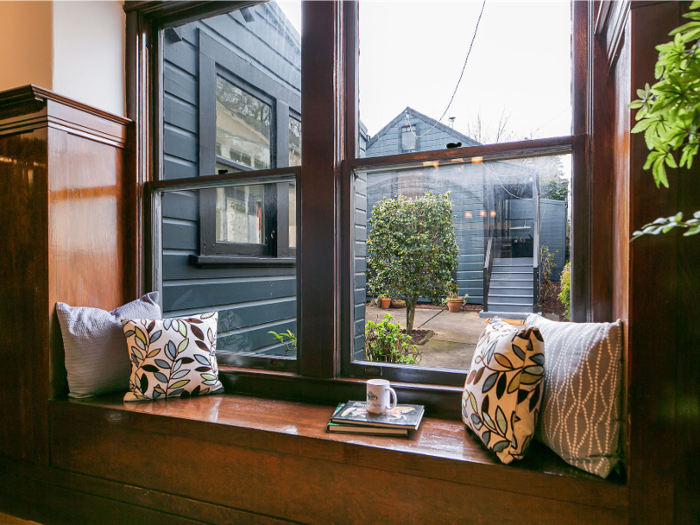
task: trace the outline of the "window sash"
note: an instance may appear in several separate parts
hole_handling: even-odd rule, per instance
[[[586,263],[589,249],[587,227],[589,195],[588,174],[587,65],[589,49],[587,34],[588,15],[586,2],[574,2],[573,97],[573,136],[439,151],[410,153],[389,157],[359,158],[357,98],[357,2],[307,2],[303,3],[304,26],[302,44],[302,78],[307,79],[298,105],[286,114],[300,112],[305,125],[302,140],[305,167],[265,170],[265,176],[295,172],[298,192],[297,233],[298,326],[300,353],[293,371],[310,385],[319,380],[335,380],[341,389],[357,380],[341,378],[358,373],[347,368],[354,328],[351,324],[353,268],[351,254],[352,174],[354,168],[457,157],[489,156],[552,152],[572,152],[572,185],[576,198],[573,204],[572,250],[574,290],[573,304],[574,320],[585,320],[588,282]],[[161,181],[162,163],[162,132],[156,124],[162,120],[162,60],[151,63],[149,57],[159,57],[158,29],[236,8],[251,6],[258,2],[206,2],[178,12],[154,10],[143,16],[132,10],[128,15],[146,24],[134,26],[137,40],[152,49],[147,55],[138,48],[130,59],[138,68],[135,75],[136,99],[129,99],[130,114],[137,117],[137,144],[148,144],[137,151],[137,169],[143,182],[147,182],[150,165],[155,181],[146,185],[146,195],[165,184],[176,186],[186,181]],[[422,370],[424,382],[451,384],[461,383],[452,372]],[[427,387],[434,395],[426,404],[440,403],[455,396],[453,387]],[[144,288],[152,289],[158,281],[156,270],[146,264]],[[145,250],[157,249],[157,238],[152,246],[147,235],[154,235],[147,223]],[[198,177],[196,183],[219,182],[222,176]],[[250,178],[250,173],[225,174],[226,180]],[[144,221],[149,222],[150,199],[146,198]],[[215,73],[216,61],[204,66]],[[142,97],[150,91],[152,100]],[[213,172],[215,154],[210,157]],[[153,136],[148,132],[152,121]]]

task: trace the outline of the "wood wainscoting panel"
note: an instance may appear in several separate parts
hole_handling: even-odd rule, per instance
[[[47,140],[48,130],[45,128],[0,138],[0,323],[4,328],[0,339],[0,455],[44,464],[48,463],[48,423],[47,419],[48,383],[48,332],[46,324],[41,322],[46,316],[45,308],[48,296],[47,205]]]
[[[52,398],[67,394],[63,349],[55,306],[58,301],[74,306],[89,306],[109,310],[127,302],[124,293],[124,243],[125,201],[123,177],[124,151],[104,143],[86,139],[59,129],[49,129],[49,206],[48,229],[49,255],[49,291],[48,304],[51,340],[51,370]]]
[[[110,310],[132,298],[134,270],[124,268],[129,264],[125,254],[134,252],[131,232],[124,230],[131,216],[125,206],[133,204],[135,178],[126,172],[130,152],[127,141],[129,121],[33,86],[0,92],[0,276],[0,323],[7,328],[0,337],[0,407],[0,455],[48,466],[48,399],[67,395],[67,386],[62,342],[55,312],[55,301],[99,307]]]
[[[124,406],[119,399],[73,402],[51,401],[51,467],[157,491],[210,504],[307,523],[440,523],[473,522],[494,523],[517,518],[542,523],[626,523],[628,493],[626,486],[604,481],[570,467],[546,467],[538,472],[498,464],[466,431],[462,422],[426,419],[412,439],[365,436],[328,435],[324,427],[334,408],[227,395]]]

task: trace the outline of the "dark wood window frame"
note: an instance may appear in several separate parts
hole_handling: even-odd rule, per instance
[[[533,154],[573,153],[573,215],[572,252],[574,285],[572,307],[574,321],[589,320],[591,298],[588,260],[590,248],[589,220],[588,71],[589,49],[588,27],[589,7],[585,2],[574,2],[573,105],[573,136],[372,158],[358,158],[357,85],[357,2],[343,2],[308,2],[303,4],[302,75],[303,164],[297,179],[298,205],[297,301],[298,336],[301,352],[292,372],[221,366],[222,379],[228,390],[272,397],[291,397],[330,403],[364,395],[364,377],[377,371],[354,369],[349,361],[353,341],[352,310],[352,227],[353,207],[352,174],[356,168],[422,161],[438,161],[456,157],[511,158]],[[251,6],[257,2],[199,2],[162,4],[147,2],[127,8],[129,57],[127,71],[130,79],[128,101],[129,116],[136,121],[136,166],[139,182],[147,183],[144,190],[141,220],[150,221],[150,193],[157,188],[187,181],[162,181],[162,135],[158,124],[162,119],[160,29],[239,8]],[[403,401],[424,403],[430,413],[458,418],[464,373],[424,370],[420,375],[407,366],[391,377]],[[151,260],[150,224],[145,224],[142,260],[145,278],[142,289],[152,289],[156,282],[147,261]],[[190,183],[243,178],[243,173],[191,179]],[[384,377],[390,377],[389,367],[379,367]],[[281,174],[280,168],[269,170],[267,174]]]
[[[250,172],[250,178],[267,170],[257,170],[251,167],[217,155],[216,146],[216,84],[219,77],[269,106],[271,123],[270,132],[270,169],[288,167],[289,118],[301,119],[301,98],[278,82],[265,76],[250,64],[229,50],[205,31],[200,28],[198,53],[199,73],[199,160],[200,174],[214,174],[218,163],[238,172]],[[289,183],[278,183],[275,187],[265,186],[265,244],[217,242],[216,237],[215,207],[216,189],[200,189],[200,253],[196,260],[198,265],[244,265],[259,264],[281,266],[294,266],[296,258],[296,248],[289,245],[289,234],[288,199]]]

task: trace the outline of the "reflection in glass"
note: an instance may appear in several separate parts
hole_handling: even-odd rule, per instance
[[[369,281],[376,288],[377,276],[367,264],[366,254],[373,250],[366,240],[372,237],[372,216],[376,206],[401,195],[412,201],[428,193],[449,195],[452,206],[452,223],[458,247],[458,267],[453,277],[462,298],[467,294],[466,305],[458,314],[436,309],[432,298],[420,297],[414,321],[414,329],[434,334],[425,344],[418,347],[423,357],[417,365],[458,369],[469,369],[478,337],[484,326],[483,318],[498,316],[509,319],[521,319],[539,308],[537,293],[542,282],[540,274],[541,254],[544,247],[555,257],[550,281],[557,282],[567,257],[568,205],[567,189],[571,166],[569,155],[471,162],[461,159],[442,163],[430,161],[424,164],[356,173],[355,196],[355,292],[354,296],[355,328],[354,359],[364,361],[365,321],[380,321],[386,312],[377,308],[366,287]],[[406,308],[393,308],[390,312],[403,329],[406,319]],[[409,248],[411,240],[396,233]]]
[[[301,122],[295,118],[289,117],[289,166],[301,166]]]
[[[271,109],[269,105],[242,90],[220,77],[217,78],[216,117],[216,152],[218,156],[231,160],[254,169],[265,169],[270,167],[271,163],[270,145],[271,115]]]
[[[239,366],[238,357],[251,355],[290,360],[297,357],[299,351],[286,340],[280,343],[271,333],[297,333],[296,264],[287,244],[286,233],[291,230],[287,220],[296,218],[295,212],[288,216],[288,208],[296,205],[287,199],[294,198],[294,178],[282,177],[276,180],[227,182],[214,187],[172,188],[156,190],[161,197],[161,205],[154,207],[154,220],[161,225],[162,251],[156,255],[161,261],[163,309],[164,317],[181,317],[218,310],[217,356],[219,362]],[[218,265],[200,268],[193,261],[193,257],[215,256],[219,260]],[[250,258],[259,258],[272,264],[250,265]],[[275,256],[285,260],[280,264],[274,264]],[[264,231],[267,246],[261,246]],[[199,230],[199,234],[187,234]]]
[[[265,244],[264,227],[264,187],[260,185],[243,186],[222,188],[217,188],[216,197],[216,239],[219,242],[258,244]]]
[[[296,184],[290,184],[289,187],[289,248],[296,248]]]

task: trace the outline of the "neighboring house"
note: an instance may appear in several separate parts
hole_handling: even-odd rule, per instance
[[[546,245],[562,259],[565,253],[566,215],[567,202],[539,199],[539,172],[521,161],[492,161],[494,162],[455,165],[425,166],[403,171],[390,170],[357,174],[356,193],[356,236],[355,319],[356,347],[362,344],[366,277],[365,272],[365,246],[368,218],[374,205],[384,197],[392,198],[399,194],[416,197],[426,192],[441,193],[449,191],[454,208],[454,222],[459,250],[458,267],[455,275],[460,295],[469,294],[468,303],[484,304],[484,296],[488,297],[488,316],[492,313],[508,313],[516,317],[533,310],[537,285],[533,267],[540,245]],[[407,107],[373,137],[361,136],[366,142],[366,156],[371,157],[413,152],[445,149],[448,143],[461,143],[462,147],[480,145],[477,141],[411,108]]]
[[[300,36],[274,1],[170,29],[164,35],[163,89],[164,146],[163,167],[165,179],[210,175],[221,169],[237,171],[282,167],[301,164],[301,107]],[[293,264],[296,237],[295,184],[287,182],[271,187],[220,188],[167,194],[163,201],[163,244],[162,281],[164,315],[173,316],[215,309],[219,310],[219,350],[285,355],[285,346],[271,342],[270,331],[296,330],[296,270]],[[487,217],[489,194],[490,171],[497,170],[503,181],[516,187],[529,186],[537,179],[527,167],[499,161],[489,170],[483,165],[464,165],[469,183],[457,168],[426,174],[420,185],[404,175],[389,171],[371,175],[368,188],[366,175],[358,174],[356,189],[357,224],[356,233],[356,333],[364,334],[365,270],[364,266],[366,231],[362,220],[380,198],[401,193],[418,196],[428,190],[441,193],[450,190],[455,206],[455,223],[460,251],[456,277],[461,294],[469,293],[471,303],[482,304]],[[360,124],[360,154],[371,156],[444,149],[450,142],[472,147],[478,142],[408,107],[374,136],[368,137],[364,125]],[[242,264],[234,258],[243,254],[270,259],[270,265],[254,267]],[[516,204],[518,221],[534,222],[534,205]],[[289,206],[268,206],[269,202],[280,204],[288,198]],[[217,257],[218,265],[207,264],[207,258]],[[200,212],[209,208],[217,209],[212,216]]]

